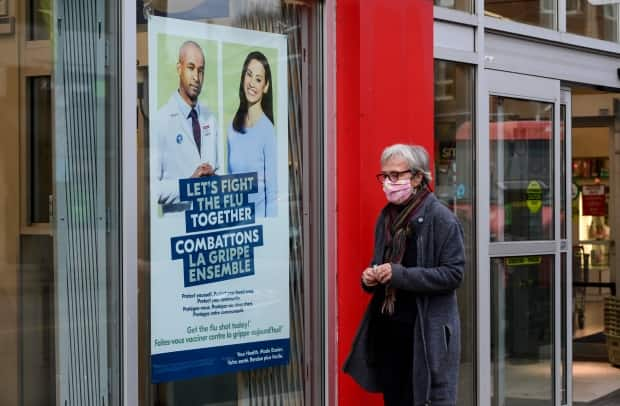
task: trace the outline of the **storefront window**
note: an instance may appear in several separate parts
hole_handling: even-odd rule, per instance
[[[121,182],[119,155],[120,129],[118,87],[119,77],[118,48],[112,47],[106,52],[106,42],[119,40],[110,32],[118,32],[118,4],[114,1],[88,0],[0,1],[0,22],[3,28],[0,41],[0,115],[2,126],[0,141],[0,183],[7,192],[0,195],[0,367],[0,405],[120,405],[120,391],[121,338],[119,227],[120,197],[116,192]],[[62,24],[51,24],[53,14]]]
[[[563,185],[567,182],[567,174],[566,167],[567,163],[566,142],[566,127],[567,129],[566,105],[562,104],[560,107],[560,184]],[[560,238],[565,239],[567,238],[567,224],[568,220],[567,218],[568,210],[567,187],[561,187],[560,192]]]
[[[567,349],[569,333],[567,326],[568,309],[566,304],[568,292],[571,290],[568,285],[567,270],[567,257],[566,253],[561,253],[560,272],[560,282],[561,292],[560,296],[561,304],[561,316],[559,326],[561,332],[560,353],[560,360],[561,364],[560,371],[560,394],[562,404],[566,404],[568,395],[568,380],[570,375],[568,372],[568,356]]]
[[[323,354],[311,351],[306,339],[321,340],[321,333],[307,328],[319,314],[320,298],[313,293],[313,279],[322,274],[320,268],[309,271],[306,260],[311,248],[306,212],[321,209],[310,205],[306,192],[318,197],[305,176],[321,166],[315,153],[322,149],[313,143],[321,139],[321,103],[317,102],[320,72],[320,4],[310,1],[260,2],[241,0],[237,1],[170,1],[163,3],[137,1],[139,127],[138,132],[139,211],[139,367],[140,405],[181,404],[221,405],[236,404],[303,404],[313,397],[314,381],[306,379],[309,370],[322,370]]]
[[[618,41],[618,31],[619,27],[618,22],[618,13],[619,7],[616,2],[598,2],[586,0],[567,0],[566,3],[567,32],[609,41]]]
[[[557,0],[537,0],[533,1],[525,0],[485,0],[485,15],[509,21],[513,21],[553,29],[557,29]]]
[[[491,201],[490,224],[491,241],[496,242],[552,239],[554,234],[553,204],[553,116],[554,108],[552,103],[524,100],[492,95],[489,100],[490,112],[489,132],[490,144],[490,185]]]
[[[554,347],[553,332],[555,327],[553,313],[553,256],[531,256],[527,257],[508,257],[491,259],[491,327],[492,405],[550,403],[554,400],[553,389],[553,365]]]
[[[614,1],[566,0],[566,31],[572,33],[598,39],[615,42],[619,41],[619,5]],[[485,15],[508,21],[513,21],[551,29],[558,29],[557,0],[516,1],[498,0],[485,0]],[[436,0],[435,5],[441,5],[442,0]],[[452,5],[455,0],[449,0]],[[456,8],[449,5],[447,7]]]
[[[474,155],[475,137],[473,122],[474,113],[474,67],[460,63],[436,60],[434,65],[435,77],[435,152],[435,195],[456,213],[463,226],[465,237],[466,257],[470,259],[466,264],[465,277],[462,285],[457,292],[462,326],[462,350],[458,405],[476,405],[475,387],[476,365],[476,273],[475,204],[476,200]]]
[[[435,6],[443,7],[470,12],[473,12],[474,7],[472,0],[434,0]]]
[[[29,28],[28,33],[29,40],[34,41],[49,40],[51,36],[52,8],[53,3],[52,0],[29,0],[28,3],[29,21],[28,28]]]
[[[30,165],[29,172],[29,182],[28,190],[29,200],[28,223],[49,223],[50,217],[49,213],[53,174],[52,169],[52,135],[50,129],[52,125],[51,79],[48,75],[40,77],[26,77],[28,96],[28,109],[29,115],[28,130],[28,160]]]

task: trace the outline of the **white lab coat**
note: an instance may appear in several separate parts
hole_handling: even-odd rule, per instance
[[[157,203],[164,205],[179,203],[179,179],[189,178],[200,164],[207,163],[217,169],[222,165],[221,158],[223,154],[219,140],[215,116],[204,106],[200,104],[198,118],[201,130],[201,149],[199,154],[193,135],[191,122],[181,109],[180,104],[182,100],[176,91],[168,101],[157,113],[152,126],[151,149],[155,148],[151,163],[151,175],[154,180],[151,186],[157,189],[151,193],[157,197]]]

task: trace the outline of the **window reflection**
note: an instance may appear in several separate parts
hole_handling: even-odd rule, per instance
[[[568,204],[567,195],[567,188],[565,187],[567,179],[566,167],[567,163],[566,138],[566,105],[562,104],[560,107],[560,186],[561,184],[560,193],[560,238],[565,239],[567,238],[567,215],[568,211],[567,202]]]
[[[557,27],[556,20],[557,0],[485,0],[485,14],[490,16],[522,23],[553,29]]]
[[[527,405],[546,404],[553,399],[553,303],[553,256],[528,256],[521,257],[495,258],[491,260],[491,313],[492,339],[491,343],[492,389],[492,405]]]
[[[609,41],[618,41],[618,12],[619,8],[618,4],[593,5],[589,0],[567,0],[566,6],[567,24],[567,32]]]
[[[473,12],[474,9],[472,0],[434,0],[434,5],[436,6],[448,8],[465,11],[469,12]]]
[[[53,0],[29,0],[28,6],[29,20],[29,30],[28,39],[32,41],[45,40],[49,40],[51,37],[51,30],[52,12]]]
[[[490,140],[490,160],[489,164],[491,201],[490,224],[491,241],[546,240],[553,238],[553,104],[541,102],[515,99],[498,96],[490,96],[489,136]]]
[[[459,63],[437,60],[435,64],[435,137],[434,141],[435,171],[434,175],[436,196],[445,204],[453,210],[463,225],[467,259],[465,276],[462,286],[457,290],[462,327],[462,357],[459,390],[459,405],[475,405],[474,383],[471,378],[477,374],[474,361],[476,352],[475,341],[476,322],[475,291],[476,278],[475,247],[475,200],[474,163],[473,156],[475,143],[474,130],[472,125],[474,106],[474,68],[470,65]]]
[[[49,198],[52,193],[52,134],[51,79],[48,75],[41,77],[27,77],[28,101],[28,155],[29,203],[28,220],[29,224],[36,223],[49,223]]]
[[[561,377],[560,382],[561,401],[564,405],[567,401],[567,392],[569,375],[567,370],[568,366],[567,344],[567,340],[569,333],[567,326],[568,311],[567,306],[567,297],[569,290],[567,275],[567,254],[562,252],[561,257],[560,282],[560,287],[561,291],[560,295],[561,305],[560,330],[561,341],[560,356],[561,368],[560,375]]]
[[[21,235],[20,240],[21,249],[20,258],[20,294],[19,298],[20,312],[19,326],[20,330],[20,362],[21,382],[20,389],[21,405],[45,405],[52,404],[56,396],[55,378],[57,371],[55,361],[56,356],[54,328],[56,319],[54,308],[54,268],[53,241],[52,237],[43,235]],[[26,388],[37,388],[30,391]]]

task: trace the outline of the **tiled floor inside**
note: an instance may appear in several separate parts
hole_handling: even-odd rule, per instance
[[[505,364],[505,383],[504,392],[506,398],[525,400],[547,400],[551,399],[553,387],[551,383],[550,363],[530,363],[528,364]],[[578,361],[573,363],[573,390],[574,402],[585,403],[590,403],[611,393],[620,390],[620,369],[612,366],[606,362],[590,362]]]
[[[589,289],[587,296],[583,299],[584,321],[583,328],[575,328],[574,333],[575,342],[573,346],[574,355],[573,366],[573,406],[620,406],[620,368],[612,366],[607,359],[605,342],[602,333],[604,327],[603,323],[603,295],[596,291]],[[546,404],[552,399],[551,366],[550,361],[542,362],[523,362],[513,363],[509,361],[503,366],[505,371],[503,392],[506,400],[505,404],[512,406],[536,406]]]
[[[587,403],[603,397],[613,392],[620,390],[620,368],[615,367],[606,362],[595,362],[577,361],[573,363],[573,391],[574,401]]]
[[[609,394],[620,390],[620,368],[614,367],[607,361],[606,344],[601,333],[604,329],[604,300],[605,292],[590,288],[583,301],[584,307],[584,324],[582,329],[575,328],[574,333],[575,342],[573,346],[573,391],[575,403],[593,404],[595,399],[600,399]],[[589,337],[598,337],[598,342],[587,342]],[[620,400],[616,403],[608,403],[620,406]],[[579,341],[586,341],[585,343]]]

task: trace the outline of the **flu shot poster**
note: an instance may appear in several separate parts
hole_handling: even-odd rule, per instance
[[[160,17],[150,17],[148,41],[149,63],[149,133],[150,275],[151,301],[150,314],[152,383],[287,364],[289,359],[289,267],[287,69],[286,37],[282,35]]]

